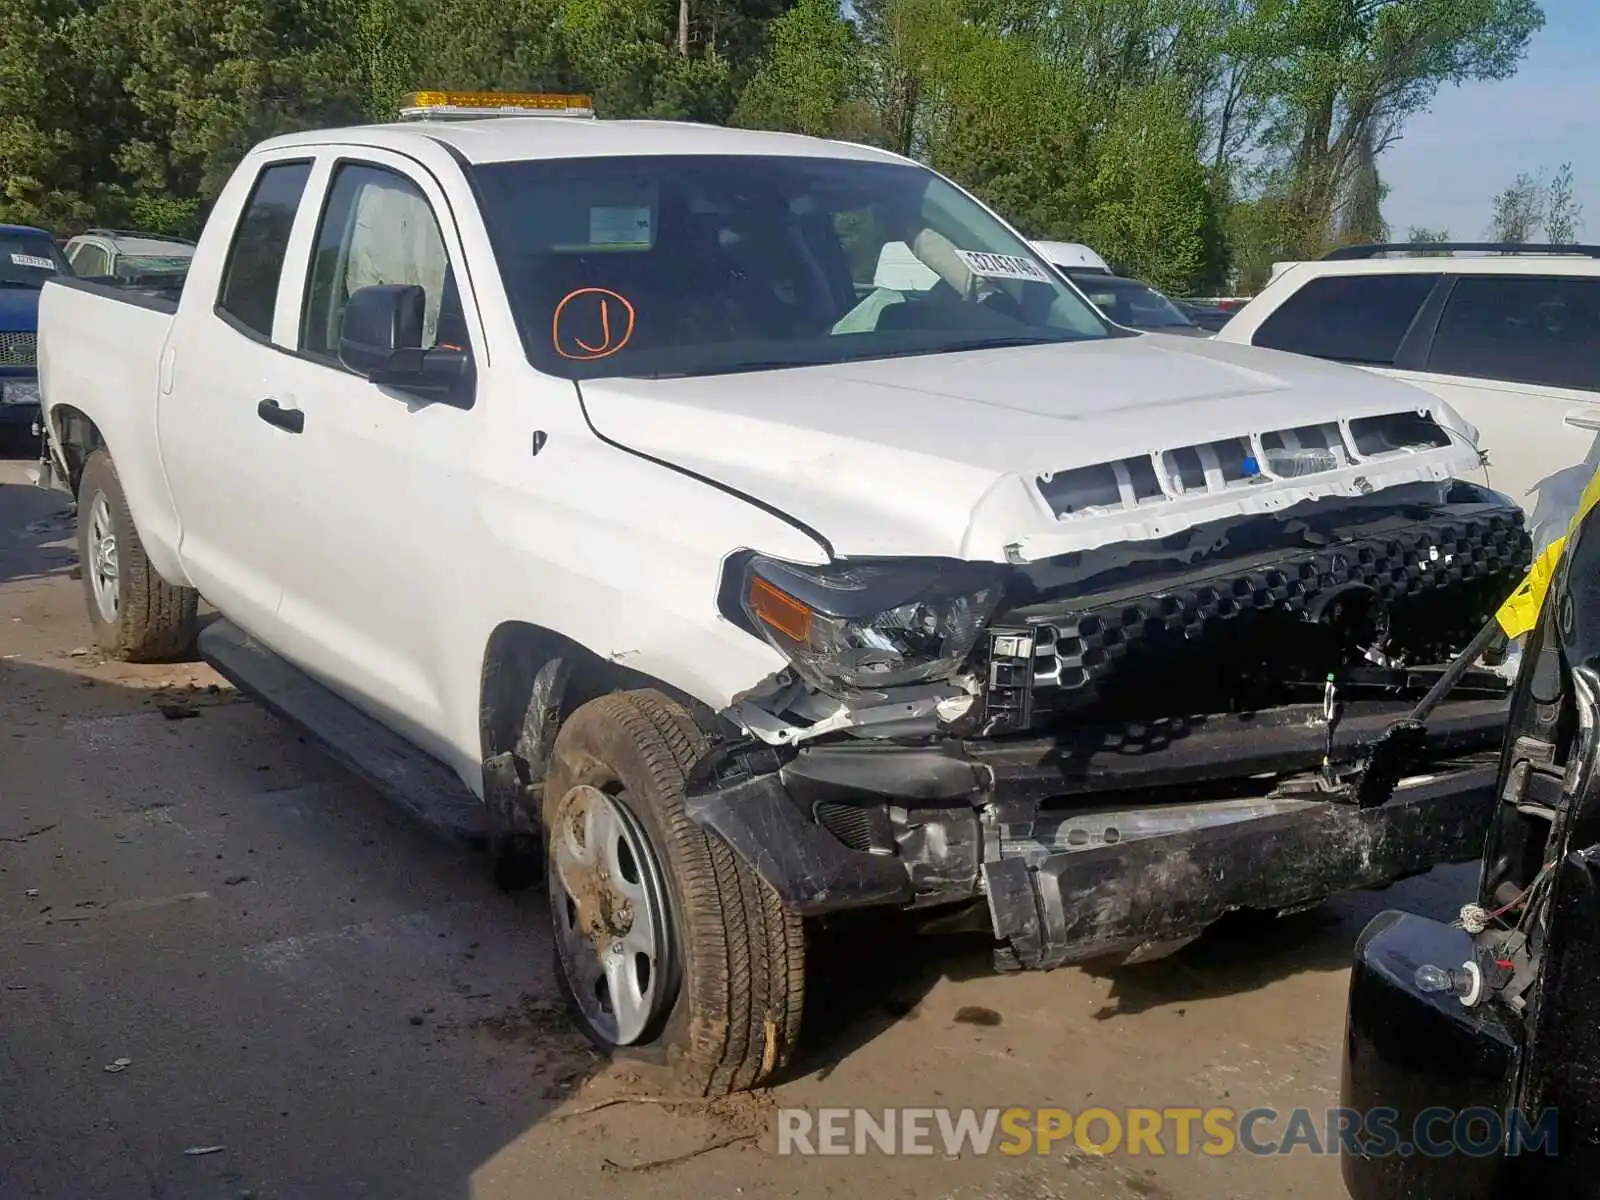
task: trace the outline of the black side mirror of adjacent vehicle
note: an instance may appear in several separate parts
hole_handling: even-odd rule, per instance
[[[374,383],[423,396],[427,399],[466,408],[472,401],[473,362],[469,351],[456,347],[436,346],[424,349],[422,345],[427,297],[423,287],[411,284],[383,284],[361,287],[349,297],[341,323],[338,359],[348,369]]]

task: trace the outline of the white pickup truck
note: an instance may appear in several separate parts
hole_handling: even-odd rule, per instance
[[[1032,968],[1170,950],[1234,908],[1282,909],[1480,854],[1505,706],[1501,679],[1474,673],[1438,712],[1415,770],[1381,806],[1357,802],[1367,752],[1521,577],[1529,553],[1517,506],[1481,485],[1480,456],[1449,407],[1419,390],[1339,365],[1246,347],[1133,334],[1109,325],[1005,223],[938,174],[884,151],[802,137],[675,124],[529,115],[407,122],[282,136],[251,150],[215,204],[177,304],[76,280],[52,281],[43,293],[40,360],[51,479],[76,494],[88,610],[103,648],[131,659],[185,655],[194,643],[199,596],[221,613],[198,637],[202,655],[426,815],[481,831],[508,886],[546,879],[560,970],[579,1022],[600,1045],[671,1064],[680,1086],[706,1093],[753,1086],[784,1064],[800,1028],[808,921],[872,906],[991,929],[1000,966]],[[927,268],[917,283],[874,283],[889,244]]]

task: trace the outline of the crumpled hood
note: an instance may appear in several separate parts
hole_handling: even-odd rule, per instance
[[[9,287],[0,287],[0,332],[36,332],[40,291],[31,288]]]
[[[1227,495],[1169,497],[1127,513],[1058,516],[1039,489],[1037,477],[1226,438],[1390,413],[1427,411],[1453,430],[1467,428],[1447,405],[1409,385],[1339,364],[1209,340],[1150,336],[890,359],[764,372],[663,380],[601,379],[580,384],[585,410],[597,431],[614,442],[693,471],[780,509],[823,535],[838,555],[945,555],[983,560],[1030,559],[1108,542],[1162,536],[1227,513],[1272,510],[1317,494],[1364,494],[1392,482],[1465,474],[1477,465],[1477,452],[1458,437],[1449,450],[1407,456],[1405,479],[1383,480],[1371,469],[1355,483],[1348,472],[1232,488]]]

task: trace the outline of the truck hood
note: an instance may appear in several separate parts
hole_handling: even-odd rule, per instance
[[[1441,401],[1412,386],[1339,364],[1208,340],[1149,336],[889,359],[762,372],[659,380],[621,378],[584,381],[579,389],[589,421],[603,437],[759,499],[810,527],[840,556],[929,555],[1021,562],[1117,542],[1162,537],[1222,516],[1279,511],[1301,501],[1335,495],[1362,496],[1391,485],[1469,475],[1481,464],[1467,425]],[[1245,479],[1207,468],[1204,483],[1182,486],[1175,478],[1173,451],[1216,467],[1216,443],[1335,422],[1423,412],[1451,432],[1441,445],[1419,444],[1292,478],[1247,464]],[[1101,481],[1098,503],[1075,503],[1093,483]]]
[[[0,287],[0,332],[36,332],[40,291],[30,288],[14,287]]]

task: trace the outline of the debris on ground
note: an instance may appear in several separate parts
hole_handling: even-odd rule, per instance
[[[159,710],[164,717],[170,720],[177,720],[193,718],[200,715],[198,708],[190,705],[174,703],[163,703],[159,705]]]
[[[104,1066],[103,1069],[106,1073],[120,1073],[126,1070],[134,1062],[131,1058],[121,1057]]]
[[[744,1133],[717,1138],[691,1151],[663,1158],[631,1163],[619,1163],[607,1157],[601,1160],[601,1170],[616,1173],[647,1172],[681,1164],[710,1152],[730,1146],[757,1140],[759,1133]]]
[[[1002,1017],[996,1010],[981,1006],[963,1006],[958,1008],[953,1018],[956,1023],[988,1027],[999,1026],[1002,1022]]]
[[[54,830],[58,828],[58,823],[51,823],[28,830],[18,835],[10,835],[0,836],[0,842],[23,843]],[[37,889],[29,891],[29,895],[37,895]]]
[[[187,1148],[183,1152],[184,1156],[193,1157],[204,1156],[219,1153],[224,1151],[225,1147],[221,1145],[212,1145],[210,1146],[199,1146]]]

